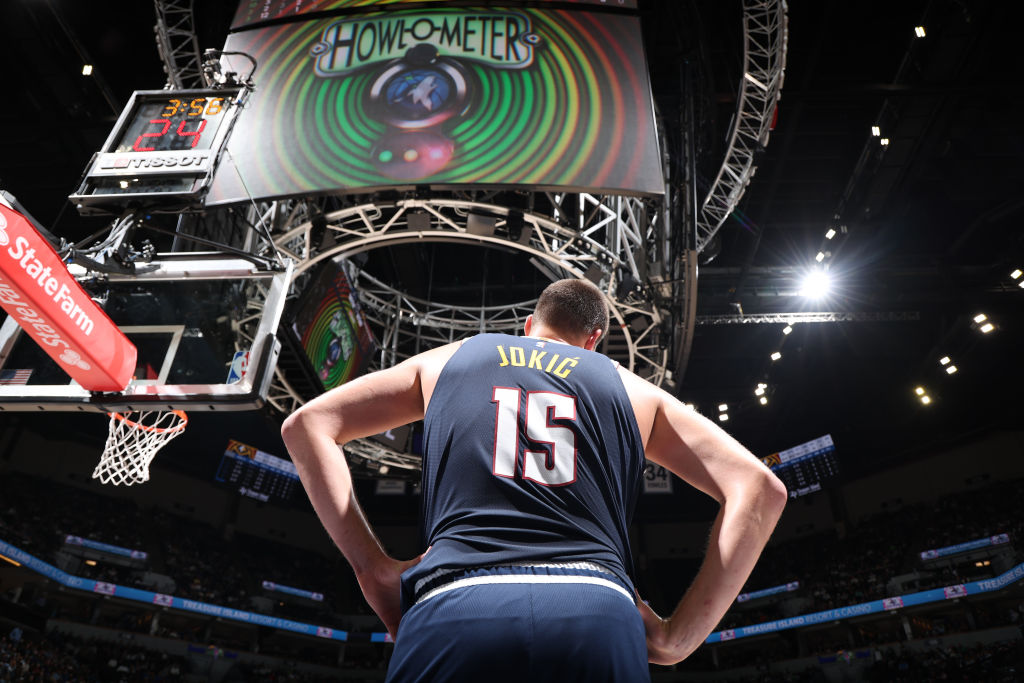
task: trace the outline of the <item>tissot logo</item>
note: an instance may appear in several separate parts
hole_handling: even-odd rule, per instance
[[[118,156],[114,156],[103,159],[100,164],[100,169],[124,169],[175,168],[200,167],[205,165],[209,158],[209,154],[191,154],[180,156],[152,157]]]

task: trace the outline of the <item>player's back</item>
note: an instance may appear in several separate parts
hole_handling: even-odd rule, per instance
[[[434,389],[425,419],[423,478],[423,531],[432,551],[406,578],[407,598],[411,598],[412,585],[440,569],[546,562],[594,562],[613,572],[628,585],[631,568],[628,527],[641,483],[644,450],[630,401],[613,362],[603,355],[563,343],[527,337],[486,334],[467,340],[446,363]]]

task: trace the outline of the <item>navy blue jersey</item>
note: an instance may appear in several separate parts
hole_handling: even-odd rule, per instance
[[[644,462],[643,447],[632,406],[614,363],[604,355],[562,343],[509,335],[487,334],[468,339],[447,362],[439,377],[425,417],[422,493],[424,542],[432,548],[423,561],[405,575],[403,595],[409,601],[416,582],[438,570],[522,563],[589,561],[605,567],[630,586],[632,570],[628,528],[640,489]]]

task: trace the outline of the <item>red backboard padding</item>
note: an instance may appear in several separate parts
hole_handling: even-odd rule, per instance
[[[85,389],[93,391],[121,392],[132,378],[137,356],[136,348],[72,276],[56,251],[21,214],[0,203],[0,304],[54,361]]]

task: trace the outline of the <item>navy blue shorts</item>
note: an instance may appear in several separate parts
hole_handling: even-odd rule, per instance
[[[576,681],[630,683],[634,681],[650,681],[644,627],[635,604],[624,587],[586,577],[559,576],[554,582],[542,569],[537,575],[509,576],[506,570],[473,570],[473,577],[445,585],[433,594],[422,597],[403,616],[386,680],[399,683],[418,681],[464,683],[472,681],[530,683]]]

